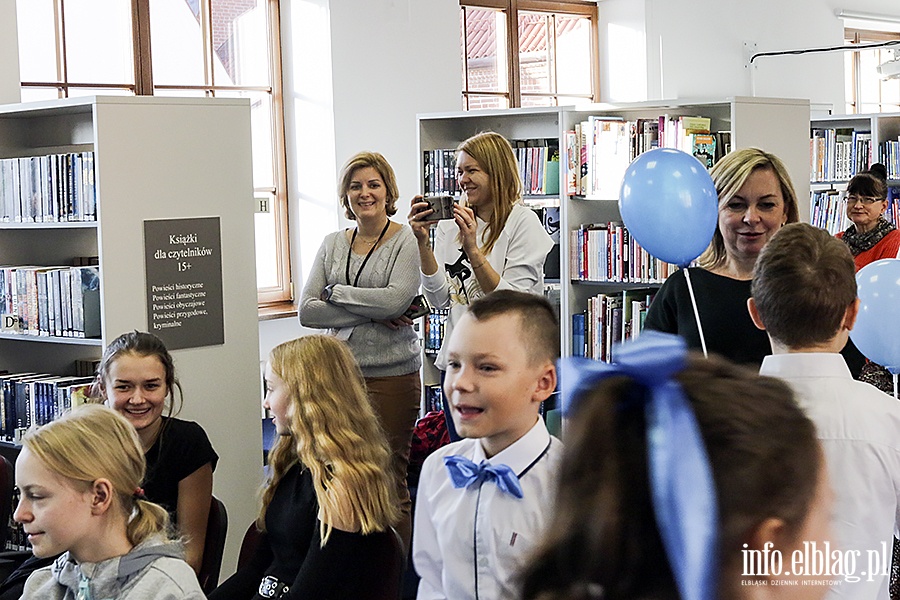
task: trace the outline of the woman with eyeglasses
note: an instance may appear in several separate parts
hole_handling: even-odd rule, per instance
[[[837,237],[846,243],[854,256],[857,271],[875,261],[886,258],[896,258],[900,249],[900,231],[883,216],[888,205],[887,194],[886,167],[879,163],[874,163],[869,170],[858,174],[851,179],[847,187],[847,217],[854,223],[843,232],[838,233]]]

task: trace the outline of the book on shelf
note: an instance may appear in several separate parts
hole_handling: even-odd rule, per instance
[[[442,402],[443,396],[443,391],[440,384],[425,386],[424,392],[425,408],[424,412],[426,413],[439,411],[443,410],[443,406]]]
[[[521,140],[510,140],[516,160],[525,196],[548,195],[559,195],[559,139],[534,138]],[[457,195],[461,192],[456,179],[456,151],[452,149],[437,149],[423,151],[423,191],[424,195],[443,194]]]
[[[570,232],[570,251],[569,262],[571,278],[577,281],[591,281],[625,283],[662,283],[674,269],[674,266],[653,257],[632,237],[622,222],[613,222],[584,224]]]
[[[0,222],[51,222],[96,221],[96,194],[94,174],[94,156],[92,151],[0,159]]]
[[[432,311],[426,317],[423,322],[423,343],[425,352],[429,354],[435,354],[439,351],[444,338],[446,322],[449,313],[449,309],[442,309],[432,308]]]
[[[89,389],[94,381],[94,377],[86,377],[33,373],[7,373],[0,376],[0,435],[0,439],[9,442],[18,443],[26,430],[32,425],[43,425],[57,418],[65,411],[84,402],[89,395]]]
[[[716,158],[716,137],[709,133],[689,133],[690,153],[702,163],[706,169],[711,169],[715,162]]]
[[[846,127],[836,128],[810,128],[810,170],[812,182],[839,181],[848,180],[858,173],[868,169],[873,161],[872,135],[870,131],[856,130]]]
[[[730,148],[730,132],[711,132],[711,118],[699,116],[677,116],[661,115],[657,118],[626,121],[619,117],[607,116],[591,116],[564,133],[564,154],[567,160],[566,190],[569,195],[596,197],[607,199],[618,199],[621,183],[628,165],[638,156],[644,152],[661,147],[675,148],[696,156],[709,169],[720,157],[722,148]]]
[[[572,352],[574,356],[579,356],[607,362],[611,360],[613,349],[615,345],[639,336],[642,329],[647,309],[654,294],[653,290],[629,290],[618,293],[602,293],[588,298],[586,308],[583,312],[572,314]]]
[[[94,338],[100,337],[99,267],[94,265],[45,267],[26,265],[22,266],[0,266],[0,312],[17,316],[19,333],[32,336]]]

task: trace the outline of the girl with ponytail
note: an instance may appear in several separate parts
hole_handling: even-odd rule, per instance
[[[61,554],[52,565],[33,572],[25,584],[23,599],[62,600],[116,598],[120,600],[198,600],[204,597],[192,569],[184,560],[181,545],[168,539],[168,515],[164,508],[147,500],[140,486],[146,471],[144,455],[135,429],[121,416],[105,406],[88,404],[70,411],[51,423],[28,431],[22,441],[22,449],[16,462],[16,484],[21,496],[13,518],[23,526],[36,557],[50,557]]]

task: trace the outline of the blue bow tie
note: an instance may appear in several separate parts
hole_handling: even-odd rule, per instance
[[[444,463],[454,487],[458,488],[476,486],[485,481],[494,481],[500,490],[521,499],[524,495],[517,476],[510,467],[504,464],[492,465],[485,460],[478,464],[460,455],[444,456]]]

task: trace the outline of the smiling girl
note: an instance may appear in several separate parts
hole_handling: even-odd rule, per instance
[[[22,598],[46,600],[86,600],[106,598],[175,600],[204,598],[194,573],[181,558],[182,547],[166,538],[168,515],[162,507],[147,500],[140,486],[145,470],[145,462],[135,430],[119,415],[104,406],[85,405],[67,413],[52,423],[26,432],[16,464],[16,484],[21,496],[13,517],[24,527],[35,556],[45,558],[61,555],[50,565],[29,575]]]
[[[150,333],[134,331],[120,336],[110,343],[103,354],[92,396],[122,415],[134,426],[147,462],[147,475],[144,486],[147,497],[167,510],[180,535],[185,539],[185,559],[197,572],[202,560],[206,529],[212,494],[213,472],[218,458],[204,430],[199,424],[174,418],[177,392],[179,410],[183,400],[172,357],[158,337]]]

